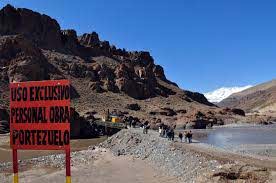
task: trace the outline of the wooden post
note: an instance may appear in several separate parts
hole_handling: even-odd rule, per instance
[[[13,150],[13,183],[18,183],[18,160],[17,153],[17,149],[13,149],[12,152]]]
[[[70,153],[70,148],[68,148],[64,151],[66,151],[66,183],[71,183],[71,175],[70,160],[71,160]]]

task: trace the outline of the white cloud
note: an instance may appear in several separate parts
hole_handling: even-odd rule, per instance
[[[253,86],[249,85],[248,86],[238,87],[223,87],[210,92],[204,93],[205,97],[211,102],[219,102],[228,97],[232,94],[235,93],[242,91]]]

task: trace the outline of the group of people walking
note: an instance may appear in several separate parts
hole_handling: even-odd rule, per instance
[[[159,136],[161,137],[168,138],[168,140],[174,140],[174,135],[175,137],[174,130],[174,129],[164,125],[165,126],[160,126],[159,129]]]
[[[186,131],[184,132],[185,138],[185,142],[192,143],[192,134],[193,136],[191,129],[190,131]],[[183,135],[180,131],[179,136],[180,142],[183,142]]]
[[[164,126],[160,126],[159,129],[159,133],[160,137],[168,138],[168,140],[173,141],[174,141],[175,134],[174,129],[175,128],[172,128]],[[185,142],[192,143],[192,135],[193,135],[191,130],[189,131],[185,131],[184,134],[185,138]],[[183,142],[183,135],[180,131],[178,135],[180,142]]]

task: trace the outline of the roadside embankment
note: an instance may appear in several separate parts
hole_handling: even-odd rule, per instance
[[[132,129],[130,130],[124,130],[114,135],[101,144],[102,147],[109,148],[116,156],[127,155],[131,155],[137,158],[145,160],[148,163],[160,170],[165,174],[176,176],[184,182],[206,182],[206,180],[213,182],[226,182],[230,180],[236,181],[240,180],[244,180],[248,182],[272,182],[272,175],[271,171],[261,164],[259,160],[256,164],[252,164],[249,162],[255,160],[252,158],[245,162],[243,162],[244,157],[238,154],[230,153],[205,144],[198,143],[188,144],[168,141],[167,139],[159,137],[157,132],[151,131],[147,134],[143,134],[140,129]]]

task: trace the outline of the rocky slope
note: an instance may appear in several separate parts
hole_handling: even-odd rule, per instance
[[[38,80],[59,79],[67,78],[71,80],[72,86],[72,105],[80,115],[92,114],[100,118],[107,109],[123,116],[132,116],[138,118],[140,122],[149,121],[154,127],[162,122],[172,125],[177,125],[182,126],[189,122],[193,121],[192,127],[203,127],[197,123],[204,123],[203,128],[208,124],[212,125],[217,123],[224,124],[223,120],[224,116],[230,117],[236,120],[240,119],[241,115],[230,110],[226,111],[217,107],[211,103],[200,93],[182,90],[174,83],[167,79],[161,66],[156,64],[149,52],[141,51],[128,51],[118,48],[107,41],[103,41],[99,39],[99,35],[95,32],[79,35],[73,30],[61,30],[57,21],[46,15],[42,15],[27,9],[21,8],[15,8],[10,5],[6,5],[0,12],[0,86],[1,94],[0,103],[4,108],[8,108],[9,100],[8,86],[9,82]],[[87,127],[80,127],[79,129]]]
[[[233,94],[219,103],[218,105],[224,107],[231,107],[240,108],[246,111],[246,112],[253,113],[253,112],[265,114],[270,113],[275,113],[276,111],[276,80],[272,80],[272,81],[267,82],[250,88],[240,92]]]

